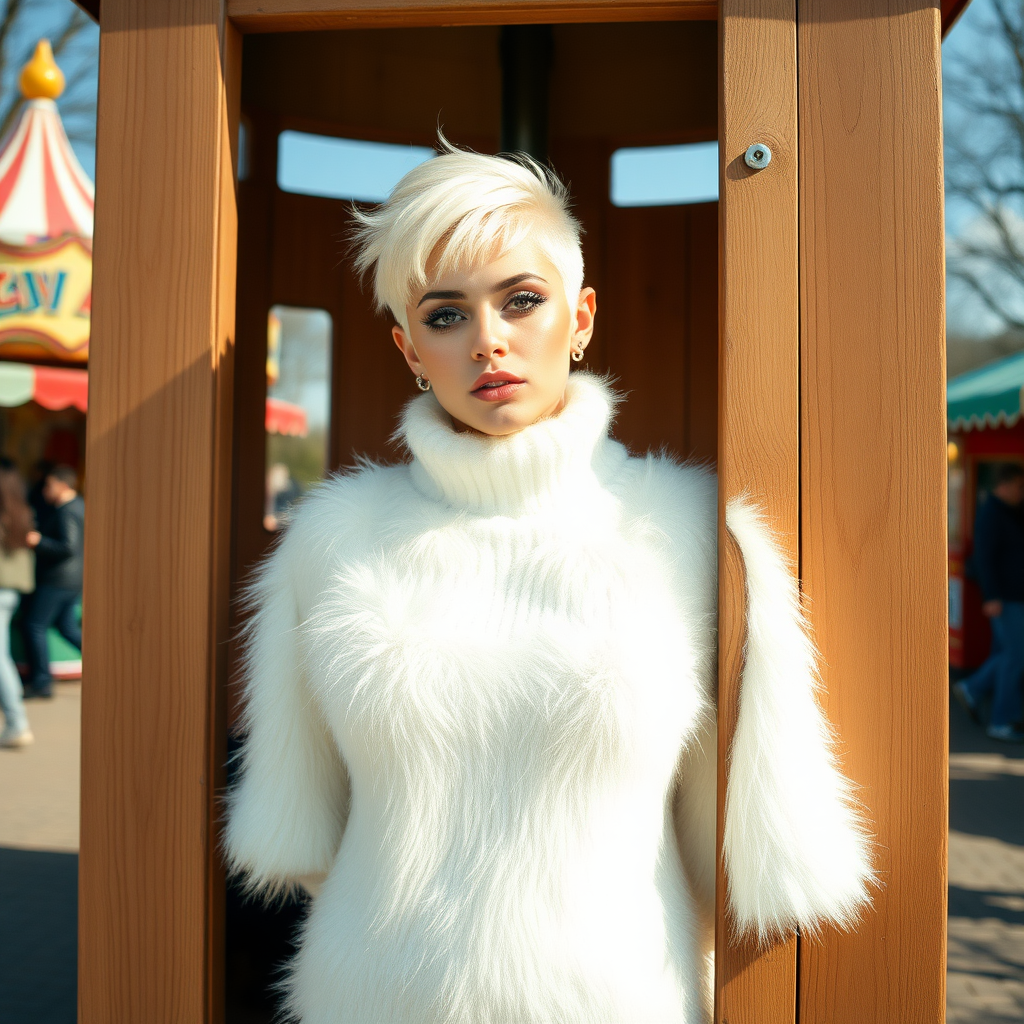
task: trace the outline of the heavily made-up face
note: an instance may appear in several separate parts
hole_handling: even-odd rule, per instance
[[[575,308],[570,307],[559,272],[535,242],[528,239],[498,258],[440,274],[428,274],[430,279],[406,309],[408,331],[396,325],[392,334],[413,373],[430,381],[439,403],[452,416],[456,429],[472,429],[488,435],[508,435],[561,410],[573,351],[584,348],[592,337],[597,298],[592,288],[582,288]]]

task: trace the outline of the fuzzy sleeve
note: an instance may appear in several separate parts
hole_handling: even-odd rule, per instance
[[[868,901],[872,875],[868,837],[853,800],[852,786],[837,767],[832,734],[816,699],[817,678],[815,654],[801,611],[797,584],[766,525],[748,502],[733,500],[727,509],[727,524],[743,555],[747,594],[747,635],[737,723],[729,756],[723,851],[731,910],[739,930],[764,938],[799,928],[812,931],[825,922],[849,928]]]
[[[225,846],[230,869],[244,874],[252,887],[273,893],[302,884],[312,888],[316,878],[328,872],[339,848],[347,813],[349,777],[317,704],[313,699],[302,664],[298,639],[300,620],[295,581],[300,574],[301,538],[293,535],[294,525],[264,565],[248,591],[252,613],[245,630],[244,740],[239,778],[229,795]]]

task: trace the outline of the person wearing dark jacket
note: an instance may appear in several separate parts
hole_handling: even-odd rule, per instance
[[[59,465],[51,469],[44,482],[43,494],[49,506],[36,530],[28,534],[27,541],[36,551],[36,588],[21,619],[30,672],[26,690],[28,696],[51,697],[53,692],[46,632],[54,624],[62,636],[80,650],[81,646],[81,631],[74,614],[82,589],[84,522],[84,502],[78,494],[76,473],[71,467]]]
[[[979,509],[975,520],[973,564],[983,597],[982,611],[991,621],[993,637],[992,652],[987,660],[971,677],[956,684],[953,693],[977,720],[980,702],[988,695],[993,696],[987,733],[991,738],[1011,742],[1024,742],[1024,735],[1019,724],[1022,713],[1022,677],[1024,673],[1024,510],[1024,468],[1016,464],[1006,464],[1000,468],[993,491]]]

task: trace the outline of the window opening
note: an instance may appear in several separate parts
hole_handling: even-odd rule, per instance
[[[327,469],[330,401],[332,318],[325,310],[275,305],[268,315],[265,487],[264,527],[272,532],[281,529],[286,523],[293,506],[309,488],[324,476]]]
[[[718,141],[677,145],[621,148],[613,153],[611,159],[611,202],[620,207],[678,205],[718,201]]]
[[[433,156],[435,151],[427,147],[374,142],[318,135],[288,130],[280,133],[278,140],[278,185],[283,191],[314,196],[370,202],[382,202],[401,178],[410,170]]]

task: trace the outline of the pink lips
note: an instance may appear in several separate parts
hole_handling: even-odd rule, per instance
[[[471,392],[474,396],[484,401],[493,402],[501,401],[509,398],[517,392],[527,382],[507,371],[495,371],[482,374],[476,381]]]

